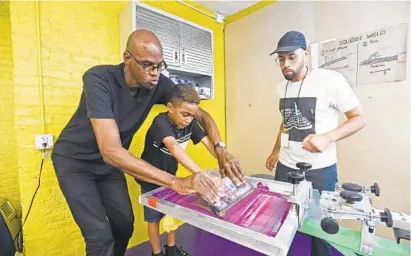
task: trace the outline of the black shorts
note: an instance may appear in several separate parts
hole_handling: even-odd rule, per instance
[[[144,221],[149,222],[160,222],[160,221],[164,216],[164,214],[146,206],[144,206]],[[143,185],[141,185],[141,194],[143,194],[151,191],[157,188],[152,186],[148,187]]]

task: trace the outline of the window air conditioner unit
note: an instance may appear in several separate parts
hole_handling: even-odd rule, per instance
[[[22,252],[22,240],[21,231],[19,235],[21,227],[21,221],[18,217],[15,209],[10,202],[6,199],[0,197],[0,256],[14,256],[16,252]]]

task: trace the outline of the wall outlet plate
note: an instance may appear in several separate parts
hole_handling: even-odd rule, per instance
[[[53,143],[53,135],[51,134],[38,134],[40,135],[35,135],[35,148],[40,150],[44,149],[44,145],[46,145],[45,148],[48,149],[52,148],[54,144]]]

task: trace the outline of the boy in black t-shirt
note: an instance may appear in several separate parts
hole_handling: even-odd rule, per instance
[[[193,173],[200,172],[203,170],[186,154],[185,149],[190,139],[196,144],[201,141],[207,148],[210,153],[215,157],[214,149],[212,144],[199,124],[194,118],[199,107],[200,99],[194,88],[189,85],[177,85],[172,88],[169,96],[167,105],[168,111],[160,114],[155,117],[146,135],[145,146],[141,158],[154,166],[171,174],[175,175],[178,167],[178,163],[182,164],[186,169]],[[144,218],[148,225],[148,233],[152,250],[152,255],[164,255],[161,250],[159,236],[159,222],[165,215],[148,207],[144,207]],[[166,256],[189,255],[181,248],[175,247],[175,231],[167,232],[167,244],[165,254]],[[141,194],[154,190],[160,186],[135,179],[141,186]]]

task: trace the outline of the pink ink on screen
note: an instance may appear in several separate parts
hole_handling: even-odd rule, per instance
[[[199,196],[195,194],[189,195],[181,195],[169,189],[165,189],[154,194],[153,196],[176,204],[183,207],[214,217],[269,236],[275,237],[275,236],[283,224],[291,206],[290,202],[280,194],[268,190],[268,188],[260,184],[243,198],[231,206],[223,216],[219,217],[211,210],[206,202]]]

